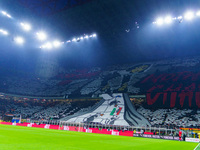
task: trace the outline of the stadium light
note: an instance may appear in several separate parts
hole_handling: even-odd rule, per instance
[[[8,32],[6,31],[1,32],[5,35],[8,35]]]
[[[11,15],[7,14],[6,16],[9,18],[12,18]]]
[[[187,12],[186,14],[185,12],[184,18],[187,20],[192,20],[194,17],[194,12]]]
[[[36,34],[38,39],[42,41],[46,40],[47,39],[47,35],[43,32],[37,32]]]
[[[79,38],[82,40],[85,38],[81,37]]]
[[[20,23],[20,24],[23,28],[25,31],[30,31],[31,29],[31,25],[27,23]]]
[[[2,11],[0,12],[4,15],[8,14],[4,11]]]
[[[9,17],[7,18],[12,18],[11,15],[10,15],[6,12],[5,11],[1,11],[1,12],[3,15]]]
[[[182,16],[178,16],[177,19],[179,19],[179,20],[183,18]]]
[[[40,48],[45,49],[52,49],[53,45],[52,47],[52,44],[49,42],[45,44],[40,47]]]
[[[172,23],[172,17],[171,16],[167,16],[164,21],[166,21],[164,22],[168,24]]]
[[[182,23],[183,19],[183,17],[182,16],[178,16],[177,19],[179,23]]]
[[[0,33],[2,33],[4,35],[8,35],[8,32],[2,29],[0,29]]]
[[[172,19],[172,20],[176,20],[178,18],[175,17],[173,18]]]
[[[199,10],[196,14],[196,16],[200,16],[200,12]]]
[[[164,22],[162,18],[158,18],[156,22],[157,22],[158,25],[162,25]]]
[[[88,39],[89,37],[87,35],[83,38]]]
[[[72,41],[75,42],[77,41],[76,38],[73,38]]]
[[[93,37],[96,37],[98,35],[94,34],[93,33]]]
[[[67,43],[70,43],[71,41],[72,40],[68,40]]]
[[[60,47],[62,43],[60,41],[56,40],[53,42],[53,46],[56,48]]]
[[[17,37],[13,40],[18,44],[23,44],[24,43],[24,39],[23,38],[18,36],[19,37]]]
[[[48,49],[51,49],[52,47],[52,45],[49,41],[46,45],[47,50]]]

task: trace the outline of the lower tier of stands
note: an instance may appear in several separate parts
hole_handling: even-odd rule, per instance
[[[167,109],[148,109],[140,105],[137,109],[131,104],[130,100],[124,100],[122,96],[118,94],[113,97],[111,95],[107,95],[102,101],[92,100],[61,101],[26,101],[10,100],[0,99],[0,115],[2,119],[7,120],[7,115],[8,118],[21,116],[21,119],[28,121],[32,120],[43,121],[48,121],[52,120],[59,121],[65,121],[90,123],[105,124],[109,125],[140,126],[164,127],[168,128],[185,127],[191,127],[200,128],[200,111],[197,109],[179,109],[175,108]]]

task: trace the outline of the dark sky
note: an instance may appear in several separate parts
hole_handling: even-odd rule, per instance
[[[147,61],[174,58],[183,58],[189,56],[200,55],[199,45],[200,41],[200,17],[190,21],[184,21],[181,23],[176,22],[170,25],[159,26],[151,24],[158,16],[165,16],[169,14],[175,17],[183,14],[188,10],[193,10],[197,11],[200,5],[199,0],[130,0],[126,1],[122,0],[93,0],[85,4],[76,6],[66,10],[59,11],[59,7],[51,10],[50,7],[54,5],[53,3],[41,4],[37,0],[33,1],[26,1],[26,7],[22,0],[17,1],[7,0],[0,3],[3,9],[7,10],[15,17],[12,21],[0,15],[1,21],[0,26],[9,30],[13,34],[8,37],[0,36],[1,43],[0,52],[0,65],[9,69],[30,70],[34,70],[40,55],[46,53],[37,47],[39,44],[36,40],[33,33],[29,34],[22,32],[16,24],[20,20],[27,20],[34,25],[34,31],[44,29],[49,33],[49,38],[58,38],[64,40],[72,39],[74,37],[89,33],[97,32],[98,38],[91,40],[83,41],[66,45],[59,49],[54,51],[46,51],[47,55],[51,55],[63,66],[69,68],[77,67],[100,66]],[[13,36],[18,35],[23,35],[26,39],[26,44],[23,46],[17,46],[13,41]],[[136,20],[141,27],[138,30],[135,26]],[[60,0],[59,6],[63,5],[65,1]],[[129,33],[125,32],[126,29],[132,29]]]

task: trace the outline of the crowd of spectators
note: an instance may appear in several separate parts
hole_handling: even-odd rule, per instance
[[[147,109],[141,106],[136,110],[150,122],[152,126],[159,127],[173,128],[178,127],[186,127],[195,128],[200,127],[200,112],[199,110],[187,109],[179,109],[175,108],[171,109]]]
[[[0,115],[2,116],[7,115],[18,116],[18,118],[21,114],[21,118],[25,119],[38,120],[57,120],[67,116],[72,115],[77,112],[80,111],[80,112],[85,111],[99,101],[95,100],[88,100],[82,101],[84,100],[64,101],[54,101],[44,100],[46,101],[38,100],[30,100],[26,101],[18,100],[10,100],[0,99]]]
[[[145,92],[143,88],[140,84],[136,84],[139,82],[145,77],[152,74],[166,73],[186,71],[190,71],[197,72],[200,65],[200,57],[193,57],[191,58],[179,59],[165,60],[153,62],[149,62],[133,64],[109,66],[104,68],[100,68],[80,69],[68,69],[60,71],[57,75],[51,78],[38,77],[33,75],[29,76],[28,75],[24,76],[19,74],[11,76],[4,75],[0,76],[0,92],[19,95],[32,96],[46,96],[44,97],[53,96],[75,95],[78,96],[89,96],[96,95],[100,93],[109,93],[124,92],[134,94],[143,93]]]
[[[58,120],[74,114],[76,114],[87,111],[88,110],[99,101],[97,100],[83,100],[55,101],[50,100],[52,101],[44,100],[46,101],[38,100],[30,100],[26,101],[22,100],[9,100],[1,99],[0,102],[0,116],[9,115],[18,116],[19,118],[20,114],[23,119],[38,120]],[[172,128],[183,127],[196,128],[200,127],[200,110],[196,109],[179,109],[175,108],[167,109],[159,109],[153,108],[155,109],[146,108],[141,105],[137,104],[136,109],[137,107],[137,112],[144,116],[150,123],[153,127],[161,127]]]

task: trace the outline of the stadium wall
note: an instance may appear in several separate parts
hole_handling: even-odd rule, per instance
[[[88,128],[72,126],[62,126],[56,125],[44,124],[28,123],[17,123],[5,122],[1,122],[0,124],[5,125],[21,126],[28,127],[43,128],[47,129],[64,130],[70,131],[85,132],[89,133],[106,134],[110,135],[125,136],[131,136],[132,138],[133,134],[133,131],[122,131],[114,130],[104,129],[92,128]]]
[[[149,133],[144,134],[138,133],[134,133],[134,131],[130,131],[124,130],[125,131],[119,130],[106,129],[94,128],[89,128],[77,126],[63,126],[57,125],[45,124],[27,123],[18,123],[4,122],[0,122],[0,124],[5,125],[22,126],[27,127],[42,128],[46,129],[63,130],[70,131],[83,132],[90,133],[103,134],[119,136],[139,137],[148,138],[162,139],[171,140],[179,140],[179,137],[170,136],[154,135],[153,135]],[[188,139],[185,141],[192,142],[196,142],[199,140],[193,139]],[[182,138],[181,140],[183,140]]]

